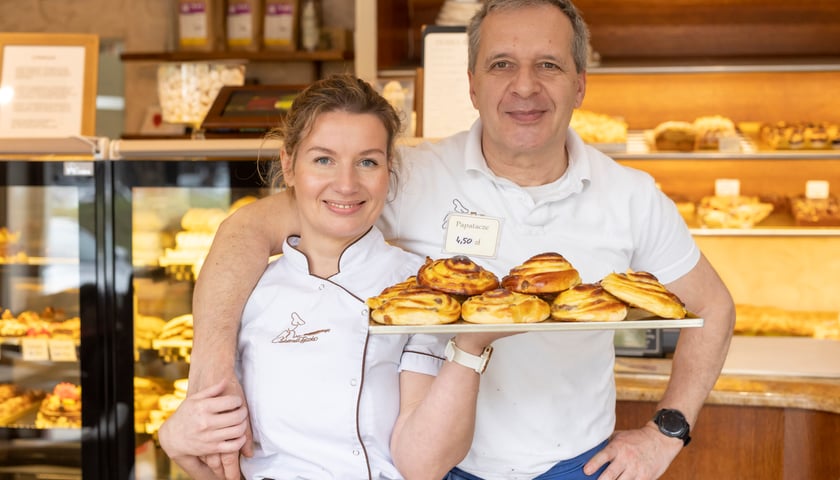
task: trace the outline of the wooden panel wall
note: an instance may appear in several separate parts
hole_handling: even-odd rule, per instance
[[[593,47],[606,58],[653,57],[685,58],[690,57],[809,55],[840,55],[840,2],[819,0],[702,0],[575,0],[591,29]]]
[[[591,29],[593,46],[605,59],[717,57],[801,55],[812,56],[840,55],[840,2],[828,0],[645,0],[575,0]],[[422,25],[433,23],[445,0],[378,0],[380,41],[378,57],[380,69],[409,65],[417,66],[420,62],[420,32]]]

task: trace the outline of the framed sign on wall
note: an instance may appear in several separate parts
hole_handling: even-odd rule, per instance
[[[90,34],[10,33],[0,33],[0,138],[48,138],[95,135],[95,122],[99,43],[98,35]]]

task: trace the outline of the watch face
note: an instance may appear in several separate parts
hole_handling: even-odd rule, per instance
[[[666,410],[661,413],[660,418],[658,423],[663,430],[664,431],[675,436],[678,436],[684,433],[687,429],[687,423],[684,417],[679,412]]]

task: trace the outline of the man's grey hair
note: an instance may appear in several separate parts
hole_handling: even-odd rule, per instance
[[[483,7],[473,16],[467,28],[468,38],[468,52],[469,70],[474,73],[476,65],[481,33],[481,25],[487,14],[493,11],[508,11],[528,7],[546,5],[554,6],[561,10],[570,20],[573,30],[572,53],[577,71],[582,73],[586,70],[589,48],[589,30],[578,10],[570,0],[485,0]]]

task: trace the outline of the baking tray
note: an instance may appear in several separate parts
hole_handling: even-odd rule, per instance
[[[651,317],[650,313],[631,309],[628,313],[627,319],[615,322],[578,322],[558,321],[550,318],[542,322],[534,323],[488,324],[480,324],[470,323],[460,320],[449,324],[437,325],[383,325],[370,320],[369,334],[400,334],[433,333],[492,332],[567,331],[596,330],[619,330],[669,328],[691,328],[702,327],[705,320],[689,313],[685,319],[664,319],[660,317]]]

